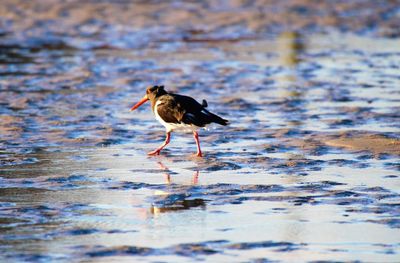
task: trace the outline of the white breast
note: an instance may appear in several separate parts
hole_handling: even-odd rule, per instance
[[[155,117],[166,129],[167,132],[175,131],[186,132],[190,132],[198,130],[200,127],[194,125],[190,125],[182,123],[168,123],[163,120],[158,113],[158,109],[157,107],[163,102],[159,100],[160,101],[157,101],[154,107],[154,111]]]

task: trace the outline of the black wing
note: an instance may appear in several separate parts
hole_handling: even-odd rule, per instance
[[[159,98],[159,102],[157,102],[157,109],[156,109],[158,114],[165,122],[170,123],[181,123],[184,112],[183,110],[174,97],[169,94],[165,95],[164,95]]]
[[[166,122],[171,123],[184,123],[190,125],[194,125],[199,127],[203,127],[208,124],[214,122],[223,125],[227,125],[228,121],[216,115],[205,109],[207,107],[207,103],[204,99],[202,104],[198,103],[197,101],[190,97],[176,94],[166,94],[159,98],[160,102],[158,104],[157,108],[157,112],[162,119]]]
[[[199,127],[204,127],[204,126],[213,122],[222,125],[227,125],[228,121],[212,113],[205,108],[208,106],[206,101],[203,100],[202,104],[199,103],[191,97],[173,94],[176,100],[183,110],[182,122],[186,124],[191,124],[195,125]]]

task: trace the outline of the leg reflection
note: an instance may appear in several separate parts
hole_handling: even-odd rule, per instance
[[[194,185],[198,185],[199,175],[199,170],[195,171],[189,185],[183,184],[173,183],[173,178],[171,178],[171,172],[168,167],[161,162],[157,162],[158,166],[163,170],[163,177],[165,178],[167,186],[164,190],[156,190],[152,198],[152,203],[150,209],[150,213],[155,216],[156,216],[162,213],[169,212],[184,210],[187,210],[192,208],[199,207],[204,209],[206,205],[204,199],[198,198],[193,198],[192,190]]]
[[[171,184],[171,177],[170,172],[171,174],[171,170],[161,162],[157,162],[158,166],[164,171],[166,172],[164,173],[163,174],[164,179],[165,177],[166,184]],[[198,184],[199,176],[199,170],[196,170],[193,175],[191,182],[192,185],[196,185]]]

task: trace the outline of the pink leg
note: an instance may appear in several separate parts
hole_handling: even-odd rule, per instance
[[[161,150],[170,142],[170,132],[167,132],[166,134],[166,138],[163,144],[155,150],[147,153],[149,154],[147,155],[159,155]]]
[[[193,135],[196,142],[197,148],[197,152],[196,156],[198,157],[202,157],[202,153],[200,147],[200,145],[199,141],[198,134],[196,131],[193,131]]]

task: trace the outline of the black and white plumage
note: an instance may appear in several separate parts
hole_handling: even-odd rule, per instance
[[[163,148],[170,142],[170,133],[173,131],[192,131],[197,145],[197,156],[201,157],[202,155],[198,138],[198,129],[202,128],[211,123],[216,123],[222,125],[227,125],[228,121],[212,113],[205,108],[209,105],[204,99],[201,104],[191,97],[172,93],[165,91],[164,86],[155,86],[147,88],[146,95],[136,104],[130,110],[134,110],[150,99],[152,109],[156,118],[166,129],[166,140],[160,147],[153,151],[148,153],[150,155],[158,155]]]

